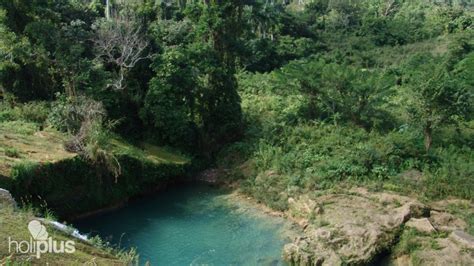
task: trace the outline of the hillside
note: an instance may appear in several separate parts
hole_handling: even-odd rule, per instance
[[[382,250],[388,250],[392,255],[392,260],[400,260],[401,265],[408,262],[422,264],[467,263],[473,258],[463,255],[462,248],[449,234],[453,229],[445,229],[450,226],[474,234],[474,215],[473,142],[474,134],[472,121],[457,128],[449,126],[438,131],[434,143],[438,143],[426,156],[421,133],[409,122],[410,114],[405,111],[407,87],[402,84],[393,86],[382,104],[385,118],[393,116],[396,126],[379,124],[392,130],[366,130],[361,126],[330,119],[318,120],[309,112],[311,95],[306,94],[303,81],[308,82],[321,70],[321,58],[314,57],[291,62],[278,70],[263,74],[243,73],[239,74],[239,85],[243,111],[248,125],[243,141],[230,145],[220,154],[219,167],[228,174],[223,181],[237,182],[242,191],[251,195],[258,200],[298,220],[306,232],[304,240],[298,240],[285,251],[289,259],[297,263],[309,264],[319,260],[329,264],[337,264],[343,261],[351,263],[366,263]],[[441,36],[434,39],[402,46],[377,48],[368,52],[378,55],[373,67],[403,74],[403,68],[420,52],[428,51],[436,56],[446,55],[458,36],[454,34]],[[434,224],[435,230],[428,234],[407,228],[410,219],[429,219],[428,225]],[[389,222],[386,214],[396,219]],[[313,237],[324,233],[330,236]]]
[[[32,205],[36,215],[52,212],[60,219],[68,220],[121,206],[132,198],[156,191],[171,183],[198,179],[234,189],[276,214],[296,223],[303,232],[284,247],[284,259],[293,265],[365,265],[386,260],[403,265],[464,265],[474,261],[474,6],[469,0],[359,0],[310,0],[121,1],[117,0],[14,1],[0,0],[0,188],[10,191],[20,205],[19,214],[34,215],[26,210]]]

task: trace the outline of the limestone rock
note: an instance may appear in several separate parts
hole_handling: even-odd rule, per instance
[[[15,207],[17,206],[16,202],[9,191],[4,189],[0,188],[0,208],[6,206]]]
[[[357,188],[347,193],[329,194],[311,198],[301,197],[289,200],[290,212],[300,218],[310,214],[312,218],[304,233],[305,237],[287,246],[284,251],[284,257],[296,265],[339,265],[343,262],[347,264],[363,264],[367,263],[382,250],[387,249],[394,240],[402,224],[411,218],[427,216],[427,207],[414,199],[389,193],[373,193],[361,188]],[[324,212],[317,213],[315,209],[319,207],[324,208]]]
[[[474,250],[474,237],[470,235],[463,231],[459,230],[456,230],[452,232],[449,237],[456,242],[469,249]]]
[[[430,217],[429,219],[433,226],[438,230],[447,232],[451,232],[455,230],[464,230],[468,227],[467,226],[466,222],[458,218],[453,215],[446,212],[436,211],[432,210],[430,213]]]
[[[420,232],[428,233],[432,233],[436,231],[436,229],[435,229],[427,218],[422,218],[418,219],[416,218],[412,218],[404,225],[410,228],[413,228]]]
[[[289,210],[293,213],[293,216],[306,218],[308,217],[317,210],[318,206],[318,204],[312,199],[307,196],[301,196],[297,199],[291,198],[291,196],[288,200]]]
[[[473,249],[470,249],[455,240],[466,241],[464,234],[456,233],[453,232],[450,237],[444,238],[434,238],[427,236],[418,238],[418,243],[425,248],[423,248],[414,252],[409,260],[410,263],[404,265],[438,265],[442,266],[447,265],[474,265],[474,254]],[[433,248],[433,241],[435,244],[436,248]]]

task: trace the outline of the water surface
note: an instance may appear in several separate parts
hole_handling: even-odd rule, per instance
[[[223,191],[203,184],[171,188],[158,192],[156,196],[143,198],[132,202],[125,207],[114,211],[97,215],[75,222],[74,225],[82,232],[100,236],[114,245],[123,248],[135,247],[140,255],[140,264],[148,261],[153,265],[284,265],[281,259],[281,251],[285,243],[289,242],[286,228],[287,224],[280,218],[265,215],[261,211],[239,201],[229,200],[230,196]]]

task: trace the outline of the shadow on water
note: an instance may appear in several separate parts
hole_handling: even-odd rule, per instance
[[[285,243],[290,241],[284,235],[285,221],[280,218],[263,215],[258,209],[246,208],[244,212],[241,205],[228,199],[228,192],[202,184],[188,184],[168,188],[158,192],[154,195],[132,201],[126,206],[120,209],[78,220],[73,223],[82,232],[97,235],[114,245],[121,248],[136,247],[142,263],[149,261],[154,265],[257,265],[285,265],[281,259],[281,251]]]

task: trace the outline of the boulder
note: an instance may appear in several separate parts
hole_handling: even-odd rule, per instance
[[[0,188],[0,208],[7,206],[11,207],[15,207],[17,206],[16,202],[10,192],[7,190]]]
[[[406,227],[413,228],[420,232],[429,233],[437,232],[436,231],[436,229],[435,229],[427,218],[418,218],[420,219],[415,218],[411,218],[405,225]]]
[[[453,215],[446,212],[437,211],[431,210],[429,219],[431,223],[437,230],[447,232],[451,232],[455,230],[464,230],[468,227],[467,226],[466,222],[458,218]]]
[[[468,249],[470,249],[474,251],[474,237],[470,235],[463,231],[459,230],[455,230],[450,234],[449,238]]]
[[[409,256],[408,264],[403,265],[473,265],[474,259],[474,253],[472,247],[472,237],[461,231],[454,231],[448,238],[435,238],[428,236],[421,236],[417,238],[417,243],[422,247],[411,254]],[[471,249],[467,247],[471,245]]]
[[[344,193],[329,194],[311,198],[306,197],[292,198],[289,202],[290,213],[300,218],[306,218],[311,221],[304,232],[305,237],[285,246],[283,257],[296,265],[324,265],[361,264],[369,263],[382,250],[387,249],[391,246],[403,224],[412,217],[418,218],[427,215],[427,207],[414,199],[389,193],[379,193],[369,192],[361,187]],[[323,211],[317,211],[320,207]]]

